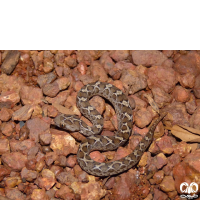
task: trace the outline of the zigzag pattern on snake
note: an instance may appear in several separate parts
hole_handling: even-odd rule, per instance
[[[100,163],[93,160],[91,158],[89,155],[90,152],[96,150],[106,151],[110,150],[114,150],[125,143],[128,139],[131,134],[133,125],[133,119],[132,110],[129,104],[128,98],[126,96],[120,89],[111,84],[103,83],[98,81],[94,83],[89,84],[82,87],[77,96],[77,106],[83,115],[89,119],[94,126],[90,127],[77,116],[61,114],[56,117],[54,121],[57,126],[72,132],[78,131],[87,137],[88,135],[87,140],[80,144],[79,149],[77,154],[77,158],[78,162],[82,169],[91,174],[97,176],[109,176],[121,173],[131,168],[136,164],[137,164],[145,150],[146,150],[152,141],[154,132],[156,127],[159,122],[167,113],[164,113],[155,121],[144,138],[140,142],[133,152],[127,156],[119,160],[111,162],[104,163]],[[115,109],[118,121],[118,130],[115,134],[115,136],[105,136],[97,135],[102,131],[103,127],[103,118],[94,107],[89,104],[89,99],[96,95],[102,96],[107,99],[111,102]]]

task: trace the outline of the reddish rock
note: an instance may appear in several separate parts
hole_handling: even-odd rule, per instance
[[[200,56],[197,52],[193,51],[189,51],[191,52],[186,53],[188,54],[182,55],[175,61],[174,68],[178,73],[182,75],[182,74],[186,74],[188,73],[192,74],[196,76],[200,73]]]
[[[109,79],[108,78],[107,74],[105,70],[102,66],[99,61],[93,61],[90,66],[91,75],[94,77],[99,76],[99,81],[105,82]]]
[[[6,197],[10,198],[5,200],[9,200],[12,199],[21,200],[26,200],[26,195],[24,194],[16,188],[12,188],[6,187],[5,190]]]
[[[154,200],[167,200],[168,198],[167,194],[166,194],[155,188],[154,189]]]
[[[8,51],[8,54],[6,56],[6,57],[1,66],[1,70],[2,72],[7,74],[11,74],[12,72],[15,68],[19,60],[20,54],[20,52],[15,50]]]
[[[21,121],[25,121],[29,119],[30,119],[31,116],[34,110],[35,106],[31,105],[26,105],[22,107],[13,113],[13,120]]]
[[[158,154],[156,157],[156,161],[155,166],[158,168],[156,169],[160,169],[165,165],[166,165],[168,161],[167,160],[166,156],[162,153]]]
[[[131,70],[135,70],[136,67],[131,63],[128,63],[124,61],[120,61],[116,63],[115,66],[110,68],[108,72],[111,77],[115,80],[118,80],[120,78],[123,71],[126,70],[130,69]]]
[[[52,83],[56,78],[56,74],[52,72],[47,74],[41,75],[39,75],[37,79],[37,82],[39,85],[41,89],[44,85]]]
[[[22,168],[25,167],[25,163],[27,162],[27,156],[24,155],[19,152],[13,152],[11,153],[7,153],[3,154],[1,158],[3,163],[7,166],[11,168],[12,170],[17,171],[21,171]]]
[[[143,109],[140,110],[135,113],[135,122],[136,126],[140,127],[138,128],[143,128],[149,124],[152,120],[152,116],[150,112],[147,110],[143,108]]]
[[[77,57],[78,63],[82,62],[86,64],[86,65],[90,65],[92,61],[97,59],[106,51],[98,50],[99,51],[91,50],[79,50],[81,51],[77,51]]]
[[[53,71],[54,67],[54,63],[50,60],[48,59],[44,59],[44,65],[43,70],[45,73],[49,73],[49,72]]]
[[[56,177],[56,179],[57,179],[59,183],[63,184],[70,185],[73,183],[78,181],[78,179],[73,176],[70,172],[63,172],[59,173]]]
[[[118,61],[122,61],[127,59],[130,54],[129,55],[129,50],[112,50],[110,53],[110,57],[114,59],[114,60],[118,62]]]
[[[183,157],[187,156],[190,152],[191,150],[191,146],[185,142],[183,141],[179,143],[178,144],[173,146],[174,150],[174,153],[179,155],[179,156]]]
[[[174,166],[176,166],[179,162],[180,164],[180,160],[181,160],[179,155],[177,154],[173,154],[169,157],[168,158],[168,163],[167,165],[163,167],[163,172],[164,170],[165,175],[169,176],[173,176],[173,170]]]
[[[104,120],[106,121],[110,119],[115,115],[115,111],[112,106],[106,103],[105,104],[105,108],[104,106],[105,111],[103,115]]]
[[[89,102],[98,112],[102,115],[102,114],[105,109],[105,100],[102,98],[98,96],[96,96],[92,98]]]
[[[154,100],[158,106],[160,108],[164,107],[164,106],[169,104],[172,100],[172,96],[164,91],[162,88],[158,87],[152,87],[152,91],[151,89],[154,99]]]
[[[43,51],[40,52],[36,51],[30,51],[30,54],[34,64],[35,69],[38,70],[41,66],[44,67],[42,66],[43,62]]]
[[[24,84],[24,80],[20,77],[12,76],[8,76],[5,74],[1,74],[0,77],[0,91],[1,91],[4,93],[0,95],[2,95],[5,93],[3,92],[8,92],[8,94],[10,94],[14,92],[18,93],[21,88]],[[15,100],[17,99],[15,96]]]
[[[163,50],[162,52],[165,56],[170,57],[173,55],[174,51],[175,50]]]
[[[144,152],[144,153],[141,158],[138,164],[138,166],[143,167],[144,167],[148,164],[151,159],[151,155],[150,152]]]
[[[71,136],[71,135],[64,131],[60,131],[52,129],[51,130],[52,137],[51,146],[50,144],[51,149],[59,155],[64,155],[66,156],[70,154],[70,153],[75,154],[76,154],[78,150],[78,145],[77,147],[75,139]]]
[[[51,166],[49,165],[54,164],[52,163],[58,159],[58,157],[57,153],[53,152],[47,152],[45,157],[46,157],[45,161],[48,166]]]
[[[43,56],[44,58],[48,58],[50,60],[54,61],[54,56],[53,52],[52,52],[48,50],[44,50],[43,52]]]
[[[78,71],[83,75],[85,75],[88,69],[87,66],[84,62],[80,62],[77,66]]]
[[[100,58],[100,62],[104,68],[107,73],[109,73],[109,72],[113,67],[114,69],[115,64],[111,57],[110,58],[109,52],[104,52],[102,56]]]
[[[67,159],[67,167],[73,168],[76,164],[77,162],[77,157],[73,155],[70,155]]]
[[[47,194],[46,194],[44,189],[34,189],[32,194],[31,195],[31,200],[50,200]]]
[[[64,67],[58,66],[56,66],[55,69],[55,71],[58,76],[58,77],[62,77],[64,72]]]
[[[193,114],[190,118],[190,126],[196,129],[200,129],[200,119],[199,121],[200,117],[200,107],[197,107],[197,108]]]
[[[18,93],[14,91],[9,91],[7,92],[2,92],[0,96],[0,108],[13,108],[15,104],[19,102],[20,101],[20,97]]]
[[[50,190],[48,189],[52,188],[56,181],[55,176],[55,175],[51,170],[47,169],[43,169],[42,172],[42,177],[39,177],[38,179],[39,187],[41,188],[45,188],[46,190]]]
[[[27,166],[25,167],[29,170],[36,170],[36,164],[38,163],[35,157],[30,158],[32,157],[28,157],[28,159],[25,165]]]
[[[50,103],[55,104],[59,104],[63,105],[70,93],[70,91],[69,90],[65,90],[65,91],[60,92],[57,96],[53,98],[48,97],[44,98]]]
[[[12,139],[11,141],[10,139],[10,145],[11,149],[13,152],[16,151],[20,152],[24,154],[27,154],[29,150],[30,149],[35,146],[35,142],[33,140],[29,139],[21,141],[16,140]]]
[[[140,187],[137,187],[137,182],[141,180],[137,178],[137,172],[131,169],[127,173],[123,173],[118,179],[115,179],[115,183],[113,187],[112,194],[115,199],[120,199],[118,200],[127,199],[144,199],[149,194],[150,190],[150,185],[147,180],[143,179],[140,183]]]
[[[30,170],[29,170],[25,167],[24,167],[21,172],[21,175],[22,179],[26,179],[24,180],[31,182],[35,179],[37,178],[38,174],[36,171]]]
[[[193,96],[191,93],[190,98],[188,102],[186,102],[185,107],[186,105],[186,109],[189,114],[193,114],[195,111],[197,107],[197,106],[194,95]]]
[[[8,139],[0,139],[0,155],[1,155],[5,153],[9,153],[10,152],[10,148],[9,141]]]
[[[163,136],[163,137],[156,140],[156,143],[160,150],[165,154],[171,154],[173,152],[173,148],[171,140],[169,136]]]
[[[57,65],[59,66],[63,66],[64,64],[64,62],[65,56],[63,52],[60,52],[58,51],[55,56],[55,60]]]
[[[55,97],[58,93],[60,90],[58,83],[54,81],[54,82],[50,84],[46,84],[43,88],[43,93],[48,96],[51,97]]]
[[[52,165],[50,169],[55,175],[56,177],[59,173],[63,172],[63,168],[59,166]]]
[[[43,133],[39,135],[39,140],[42,145],[49,145],[51,143],[52,137],[51,133],[48,131],[47,132],[43,132]]]
[[[105,184],[105,188],[109,190],[112,189],[115,183],[115,177],[110,177],[112,178],[109,178],[107,182]]]
[[[9,137],[9,135],[10,137],[13,131],[13,124],[9,122],[5,122],[1,124],[0,129],[3,134]]]
[[[189,90],[186,89],[180,86],[176,86],[173,92],[173,95],[176,101],[179,102],[183,102],[183,103],[188,101],[190,98],[190,94]]]
[[[22,182],[21,177],[17,176],[18,177],[10,177],[6,178],[5,183],[7,187],[12,188],[16,187],[18,185]]]
[[[106,190],[101,188],[100,184],[98,184],[100,183],[93,180],[87,183],[83,184],[79,182],[74,182],[71,184],[71,188],[76,195],[80,195],[80,199],[82,200],[93,199],[100,199],[104,197],[106,193]]]
[[[66,60],[64,60],[65,64],[68,64],[66,65],[72,68],[76,67],[77,66],[77,62],[75,54],[74,55],[68,56],[64,59]]]
[[[194,90],[194,94],[196,98],[200,98],[200,73],[195,79]]]
[[[187,73],[183,75],[180,75],[179,81],[182,87],[187,88],[193,88],[195,84],[195,76],[194,75],[190,73]]]
[[[58,156],[58,157],[54,163],[54,164],[62,167],[66,167],[67,165],[67,160],[66,156],[63,156],[62,155]]]
[[[165,92],[170,93],[174,88],[177,82],[176,74],[174,70],[175,69],[170,68],[166,68],[161,66],[154,66],[148,69],[148,79],[147,81],[149,88],[157,87],[162,88]]]
[[[47,116],[52,117],[56,117],[58,115],[58,111],[54,106],[50,105],[46,105],[47,107]],[[43,111],[44,113],[44,110]]]
[[[33,118],[35,119],[31,119],[27,121],[27,128],[28,128],[30,132],[29,137],[30,139],[34,139],[36,143],[37,141],[38,143],[39,137],[39,135],[44,133],[48,132],[49,128],[50,128],[50,124],[46,123],[46,122],[39,118]]]
[[[3,107],[0,112],[0,120],[3,121],[8,121],[12,116],[12,112],[13,114],[12,110],[5,107]]]
[[[172,126],[176,124],[184,125],[185,126],[189,126],[189,116],[186,110],[185,105],[185,104],[178,102],[174,102],[164,108],[164,110],[168,112],[168,114],[165,119],[168,120],[169,125]]]
[[[130,95],[129,97],[133,99],[134,99],[136,107],[135,105],[135,111],[142,110],[140,109],[147,108],[147,103],[143,100],[135,95]]]
[[[136,51],[132,51],[132,54],[133,62],[137,65],[149,66],[156,65],[161,65],[166,59],[167,61],[167,58],[162,52],[154,50],[134,50]]]
[[[58,85],[59,89],[59,90],[63,90],[67,89],[67,88],[70,84],[71,82],[69,77],[61,77],[59,78],[55,81]]]
[[[29,104],[38,104],[42,102],[43,97],[42,90],[40,88],[29,86],[23,86],[20,91],[20,97],[22,101],[22,102],[24,105]]]
[[[147,76],[140,72],[140,68],[138,67],[137,66],[135,70],[127,70],[123,71],[122,75],[120,79],[122,82],[124,87],[128,92],[129,90],[129,94],[133,94],[141,90],[146,88],[147,86]]]
[[[200,167],[199,169],[200,161],[200,151],[199,149],[189,154],[185,157],[183,161],[188,164],[189,164],[190,167],[193,168],[198,172],[200,172]]]
[[[36,164],[35,169],[38,173],[39,172],[43,169],[45,165],[45,161],[43,160],[39,160]]]
[[[162,181],[164,177],[164,173],[163,170],[159,170],[161,171],[156,172],[153,177],[154,184],[160,184]]]
[[[30,131],[29,130],[27,127],[26,123],[25,125],[21,127],[19,134],[19,140],[22,141],[26,139],[28,139]]]
[[[98,151],[94,151],[90,153],[90,157],[97,162],[104,162],[105,160],[105,156]]]
[[[10,169],[9,169],[6,167],[2,165],[0,165],[0,180],[1,182],[4,178],[5,177],[9,175],[10,175],[11,172]]]
[[[55,197],[63,199],[69,199],[70,200],[75,199],[75,196],[72,192],[72,188],[71,190],[68,186],[64,185],[61,185],[61,188],[60,189],[56,191],[55,196]]]

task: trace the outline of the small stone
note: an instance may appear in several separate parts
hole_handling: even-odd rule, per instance
[[[34,109],[34,106],[32,105],[26,105],[22,107],[13,113],[13,115],[12,119],[15,120],[21,121],[25,121],[29,119],[30,119],[31,116]]]
[[[5,122],[6,121],[10,120],[12,116],[13,111],[12,110],[5,107],[3,107],[0,112],[0,120]]]
[[[12,123],[8,122],[5,122],[1,124],[0,129],[4,135],[9,136],[7,137],[11,136],[11,135],[13,131],[13,127]]]
[[[180,86],[176,86],[173,92],[173,95],[176,101],[179,102],[183,102],[183,103],[188,101],[190,98],[190,92],[186,89]]]
[[[11,168],[12,170],[17,171],[21,171],[24,166],[25,168],[25,164],[27,160],[27,156],[24,155],[19,152],[14,152],[10,153],[4,153],[1,158],[3,163],[7,166]]]
[[[37,79],[37,82],[39,85],[41,89],[44,85],[52,83],[55,79],[56,81],[56,74],[52,72],[44,75],[39,75]]]
[[[9,153],[10,151],[9,140],[7,139],[0,139],[0,155],[1,155],[5,153]]]
[[[167,58],[162,52],[154,50],[134,50],[136,51],[132,51],[132,55],[133,61],[136,65],[140,65],[147,66],[158,65],[158,66],[162,64],[166,59],[167,61]]]
[[[1,71],[4,73],[8,74],[8,75],[12,73],[12,72],[15,68],[19,60],[20,54],[20,52],[19,51],[11,50],[12,51],[8,51],[8,53],[4,61],[1,66]]]
[[[175,190],[175,184],[174,180],[172,176],[165,176],[163,180],[160,184],[160,187],[162,191],[166,192],[170,192]]]
[[[49,200],[49,198],[47,194],[46,194],[44,189],[34,189],[31,195],[31,200]]]
[[[29,104],[38,104],[42,102],[43,97],[42,90],[40,88],[29,86],[23,86],[20,91],[20,97],[24,105]]]

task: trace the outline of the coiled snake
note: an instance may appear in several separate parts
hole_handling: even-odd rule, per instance
[[[80,144],[79,149],[77,154],[77,158],[78,162],[82,169],[91,174],[97,176],[108,176],[117,174],[127,170],[133,167],[140,159],[142,155],[147,148],[150,144],[153,138],[154,131],[156,127],[159,122],[167,113],[164,113],[156,120],[150,128],[148,132],[131,154],[119,160],[111,162],[104,163],[100,163],[95,161],[90,158],[89,154],[91,151],[98,150],[105,151],[110,150],[114,150],[125,143],[128,139],[132,131],[133,123],[132,109],[130,107],[128,99],[124,93],[119,89],[111,84],[103,83],[98,81],[94,83],[89,84],[82,87],[77,96],[77,106],[83,115],[89,119],[92,122],[93,126],[91,127],[74,115],[68,115],[62,114],[57,116],[54,121],[57,126],[70,131],[78,131],[84,135],[89,136],[86,141]],[[100,133],[103,128],[103,118],[96,109],[89,104],[89,100],[93,95],[98,95],[103,97],[109,100],[113,105],[115,109],[118,121],[118,130],[114,136],[107,136],[95,135]]]

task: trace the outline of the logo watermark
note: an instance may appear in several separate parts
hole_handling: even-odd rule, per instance
[[[198,192],[198,184],[194,182],[193,181],[190,185],[186,182],[182,182],[184,183],[181,183],[180,187],[180,191],[183,193],[185,193],[188,195],[180,195],[181,198],[184,198],[193,199],[198,197],[198,195],[194,194]],[[192,194],[194,195],[191,195]]]

